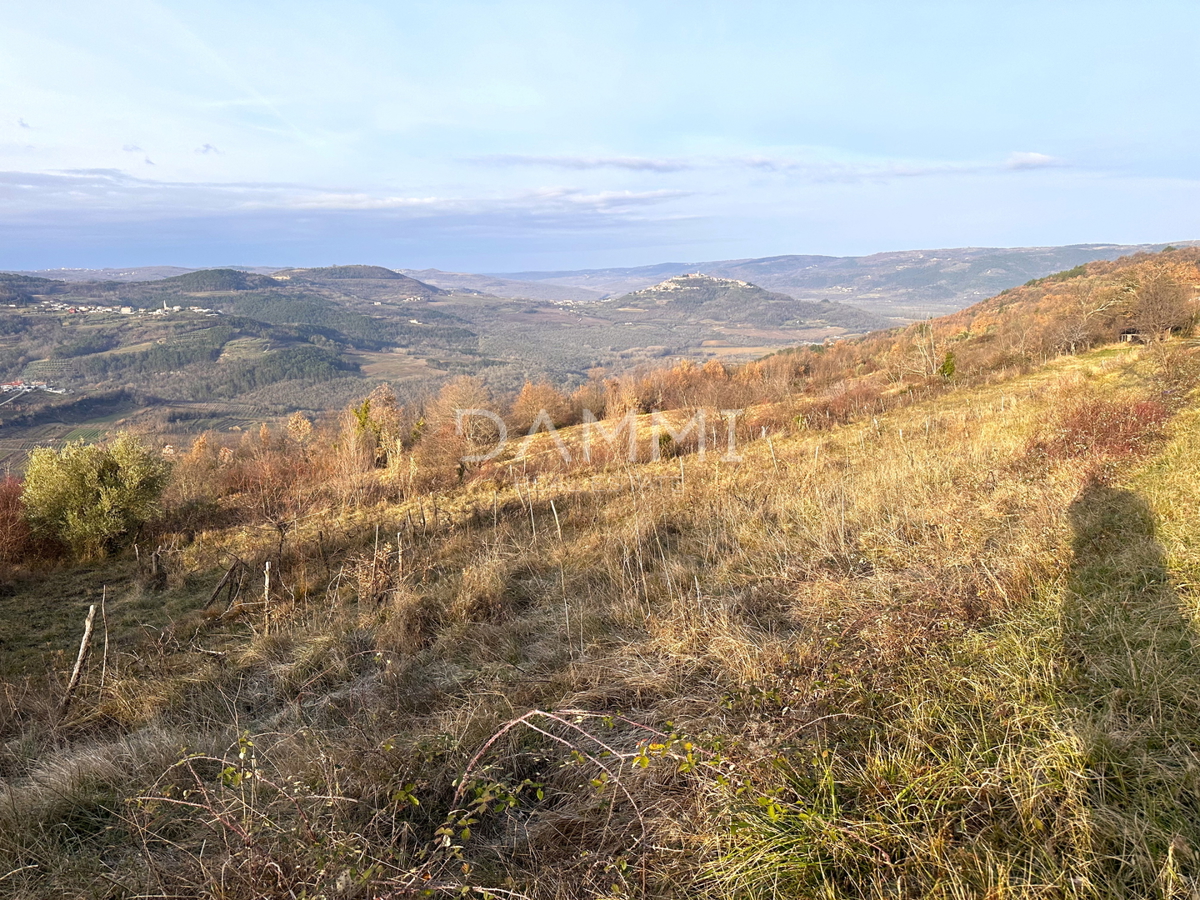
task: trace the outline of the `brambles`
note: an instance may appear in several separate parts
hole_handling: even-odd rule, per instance
[[[1065,391],[1056,404],[1048,435],[1038,440],[1033,449],[1054,458],[1069,458],[1110,456],[1118,458],[1145,451],[1155,439],[1161,437],[1163,427],[1170,414],[1160,401],[1137,398],[1111,398],[1098,395],[1095,391],[1078,389]]]

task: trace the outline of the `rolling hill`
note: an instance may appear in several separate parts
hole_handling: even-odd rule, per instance
[[[642,321],[696,325],[707,324],[730,328],[751,329],[833,327],[859,333],[892,326],[895,322],[849,305],[829,301],[813,302],[797,300],[785,294],[771,292],[748,282],[693,273],[673,277],[655,285],[598,303],[587,311]]]
[[[1161,250],[1165,245],[1081,244],[1056,247],[1006,248],[960,248],[887,252],[858,257],[792,255],[700,262],[663,263],[639,267],[482,274],[447,272],[432,268],[391,270],[376,266],[340,266],[308,270],[242,266],[226,267],[257,274],[308,273],[317,280],[363,278],[370,269],[376,279],[394,280],[398,274],[450,292],[487,294],[496,297],[550,302],[610,299],[657,284],[670,277],[698,272],[722,278],[745,281],[801,300],[845,302],[886,318],[910,321],[945,314],[1028,281],[1096,260],[1112,260],[1124,255]],[[144,267],[120,270],[55,270],[19,273],[73,282],[149,281],[189,271],[178,267]],[[1174,246],[1189,246],[1195,242],[1180,241]]]
[[[584,305],[510,299],[435,287],[383,267],[341,266],[256,273],[231,268],[198,270],[145,282],[65,282],[20,275],[4,276],[0,284],[13,304],[0,329],[0,380],[46,381],[69,395],[34,392],[8,398],[1,420],[0,458],[17,464],[32,443],[65,438],[83,428],[102,433],[115,421],[107,412],[88,421],[85,411],[102,408],[85,398],[109,397],[127,413],[116,418],[182,434],[199,430],[242,428],[252,416],[281,416],[298,409],[313,413],[343,406],[350,391],[366,392],[385,379],[402,392],[420,395],[454,375],[481,375],[497,389],[513,390],[530,379],[578,385],[598,366],[617,372],[666,358],[743,360],[785,346],[886,326],[888,321],[838,303],[805,303],[746,284],[699,278],[652,312],[631,312],[624,306],[649,296]]]

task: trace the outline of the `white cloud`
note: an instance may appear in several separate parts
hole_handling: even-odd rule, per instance
[[[630,191],[606,191],[587,193],[579,189],[558,187],[542,189],[519,194],[509,200],[507,204],[538,203],[580,207],[609,208],[624,206],[640,206],[660,203],[670,200],[689,196],[690,192],[674,190]]]
[[[868,181],[946,176],[986,175],[1068,165],[1062,160],[1042,153],[1012,153],[1003,162],[961,161],[938,162],[903,160],[879,160],[839,161],[835,159],[750,156],[729,158],[726,163],[767,172],[797,175],[818,182],[832,182],[853,183]]]
[[[1022,170],[1055,167],[1060,167],[1066,165],[1065,161],[1049,155],[1037,152],[1014,152],[1005,160],[1004,168],[1011,170]]]

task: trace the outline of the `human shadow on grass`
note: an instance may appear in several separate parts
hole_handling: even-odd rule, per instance
[[[1156,537],[1154,515],[1146,501],[1134,492],[1092,483],[1073,502],[1068,512],[1074,531],[1074,562],[1063,607],[1063,635],[1068,664],[1065,695],[1084,753],[1091,861],[1085,895],[1119,897],[1192,897],[1200,887],[1200,643],[1191,620],[1168,576],[1164,551]]]

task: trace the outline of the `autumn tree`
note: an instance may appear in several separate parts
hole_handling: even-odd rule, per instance
[[[1098,341],[1112,338],[1112,320],[1121,302],[1119,292],[1111,285],[1102,284],[1095,279],[1076,279],[1068,283],[1058,298],[1061,311],[1061,323],[1051,339],[1056,351],[1072,353],[1086,349]]]
[[[606,381],[605,418],[614,419],[624,419],[629,413],[640,414],[650,411],[651,403],[645,392],[645,386],[638,380],[630,376],[619,377]]]
[[[488,428],[483,423],[467,422],[462,420],[478,418],[462,416],[465,410],[491,409],[493,402],[492,394],[479,377],[460,376],[451,380],[444,385],[433,400],[427,404],[425,414],[428,429],[435,431],[448,426],[454,429],[461,420],[469,432],[467,436],[472,439],[484,437]]]
[[[604,380],[605,371],[598,367],[588,371],[589,380],[574,391],[570,399],[572,420],[576,422],[581,422],[589,415],[595,419],[604,418],[607,400],[607,390]]]
[[[570,404],[562,394],[550,384],[545,382],[539,383],[526,382],[511,406],[510,422],[515,432],[526,435],[544,413],[547,420],[556,428],[570,423],[573,417]]]
[[[286,429],[289,439],[298,445],[304,446],[311,437],[313,429],[312,423],[301,411],[296,411],[288,419]]]
[[[278,542],[277,556],[282,556],[285,536],[300,516],[310,507],[322,487],[312,476],[310,464],[305,460],[299,447],[277,440],[255,449],[250,456],[240,459],[229,475],[229,483],[239,494],[241,507],[254,513],[259,519],[271,525],[275,530]]]
[[[467,467],[479,458],[495,451],[507,434],[507,426],[494,410],[494,398],[480,378],[462,376],[449,381],[426,406],[424,435],[414,451],[417,464],[423,471],[422,478],[438,480],[452,471],[458,479],[463,477]]]
[[[167,505],[176,508],[196,508],[215,499],[219,491],[218,464],[218,454],[222,448],[214,443],[207,432],[196,437],[187,451],[179,454],[174,460],[170,482],[167,491]]]
[[[1131,286],[1135,300],[1132,311],[1132,321],[1146,339],[1156,341],[1164,340],[1173,331],[1186,327],[1194,316],[1194,306],[1190,302],[1197,273],[1194,267],[1170,263],[1154,263],[1139,267],[1134,276]]]

